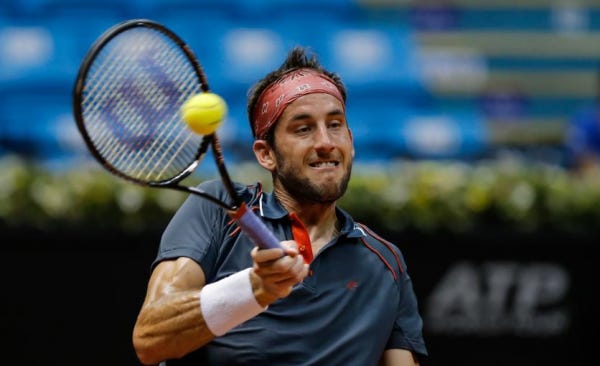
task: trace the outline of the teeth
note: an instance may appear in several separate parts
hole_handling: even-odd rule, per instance
[[[312,165],[315,167],[332,167],[337,166],[337,163],[335,162],[319,162],[321,163],[316,163]]]

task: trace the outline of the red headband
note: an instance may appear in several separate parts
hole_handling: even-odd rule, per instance
[[[267,87],[260,96],[254,108],[253,117],[253,123],[255,135],[257,139],[264,139],[267,133],[275,123],[288,105],[301,96],[313,93],[326,93],[335,97],[344,104],[343,96],[333,80],[325,75],[315,70],[304,68],[287,73]]]

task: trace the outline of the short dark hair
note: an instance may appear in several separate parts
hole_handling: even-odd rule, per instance
[[[266,88],[273,83],[289,72],[297,69],[306,68],[315,70],[323,74],[332,79],[342,95],[344,102],[346,101],[346,89],[339,75],[324,68],[319,61],[315,53],[305,47],[295,46],[288,54],[284,62],[276,69],[268,74],[252,86],[248,93],[247,114],[252,134],[256,139],[253,118],[253,112],[258,99]],[[267,142],[273,146],[273,139],[272,128],[267,134]]]

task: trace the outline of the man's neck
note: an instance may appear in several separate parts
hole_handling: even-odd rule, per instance
[[[318,252],[321,247],[338,235],[340,229],[336,213],[336,206],[335,202],[328,203],[310,202],[299,202],[286,193],[276,189],[274,192],[280,202],[288,212],[294,212],[304,225],[307,231],[312,243],[314,253]]]

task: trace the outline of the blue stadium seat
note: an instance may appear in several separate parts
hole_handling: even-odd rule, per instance
[[[224,151],[226,151],[229,159],[233,159],[236,161],[245,161],[254,159],[252,148],[253,139],[246,111],[246,99],[244,94],[240,94],[234,97],[227,98],[228,108],[228,115],[224,123],[219,129],[217,133],[222,143]]]
[[[17,0],[5,0],[0,7],[0,23],[2,23],[4,19],[9,19],[14,17],[17,15],[20,8],[20,2]]]
[[[54,26],[49,23],[29,21],[12,21],[0,26],[0,83],[11,82],[34,83],[39,79],[74,80],[75,71],[80,61],[77,53],[77,49],[72,37],[66,29]]]
[[[384,92],[400,94],[407,98],[417,101],[430,96],[424,85],[416,53],[416,47],[411,31],[395,25],[372,23],[366,19],[347,19],[324,16],[312,18],[308,21],[297,17],[274,19],[267,24],[282,35],[286,51],[297,45],[305,46],[315,51],[323,65],[330,70],[340,74],[350,92],[359,94],[367,94]]]
[[[283,35],[269,28],[251,25],[228,29],[220,38],[217,47],[217,51],[223,58],[222,68],[218,71],[226,79],[228,83],[237,84],[242,88],[246,88],[255,81],[267,73],[280,65],[284,58],[287,50],[285,49]]]
[[[233,96],[226,99],[228,107],[228,112],[226,120],[219,129],[219,135],[221,140],[224,145],[234,145],[247,144],[247,146],[250,150],[253,138],[250,129],[246,111],[246,99],[245,95],[239,95],[235,97]]]
[[[221,10],[215,9],[187,11],[180,9],[171,9],[155,19],[164,24],[176,33],[187,43],[198,58],[207,76],[209,85],[213,90],[225,94],[238,92],[229,90],[239,87],[239,80],[233,80],[231,75],[235,70],[231,69],[236,66],[236,61],[232,61],[231,56],[227,54],[229,33],[242,23],[237,23]],[[237,62],[249,61],[244,59]]]
[[[181,14],[189,13],[194,14],[202,19],[205,12],[209,13],[217,11],[221,11],[237,21],[253,20],[263,24],[272,20],[281,18],[290,20],[300,16],[306,21],[312,22],[313,18],[325,15],[332,17],[342,17],[357,13],[359,9],[354,0],[331,0],[327,1],[315,0],[280,0],[276,1],[270,0],[204,0],[200,1],[194,0],[134,0],[138,12],[148,13],[155,17],[160,17],[167,13],[173,13],[177,12]]]
[[[349,126],[352,132],[355,146],[357,159],[364,160],[382,159],[385,160],[390,159],[402,153],[405,149],[405,144],[399,131],[405,119],[417,113],[415,109],[408,105],[400,103],[394,103],[391,98],[387,99],[381,98],[377,99],[357,98],[350,95],[347,106],[347,118]]]
[[[290,48],[299,44],[314,49],[327,69],[340,73],[348,88],[348,116],[354,132],[359,156],[377,159],[381,156],[449,157],[470,158],[485,150],[485,126],[475,111],[482,110],[476,95],[459,96],[436,95],[425,86],[426,71],[417,54],[417,44],[411,27],[411,6],[404,5],[386,15],[379,9],[369,10],[363,3],[352,0],[250,0],[135,0],[124,2],[120,0],[7,0],[0,9],[0,87],[6,97],[8,90],[27,89],[64,90],[69,97],[81,61],[91,45],[101,34],[116,23],[133,18],[149,18],[162,22],[182,37],[197,55],[207,74],[211,89],[223,95],[230,105],[230,114],[220,133],[224,144],[241,156],[250,149],[251,139],[245,108],[247,90],[254,82],[279,65]],[[515,29],[540,29],[557,32],[550,7],[537,7],[520,11],[505,7],[501,9],[461,9],[453,26],[463,29],[492,29],[500,31]],[[587,70],[597,65],[590,57],[568,59],[488,57],[483,60],[492,70],[537,67]],[[532,95],[523,109],[524,116],[553,117],[573,109],[584,97],[568,96],[554,99]],[[44,121],[41,126],[51,126],[70,101],[61,101],[37,90],[33,95],[43,101],[38,115],[27,110],[28,120]],[[20,121],[16,107],[26,104],[16,98],[20,91],[0,102],[4,116],[0,116],[3,126],[1,135],[26,133],[15,121]],[[588,29],[600,29],[599,10],[588,9]]]
[[[227,92],[244,94],[252,84],[267,73],[280,65],[287,52],[287,39],[288,35],[284,30],[273,27],[270,22],[266,23],[251,17],[247,17],[234,20],[225,16],[211,16],[202,11],[202,17],[199,21],[198,16],[179,17],[180,22],[190,24],[186,28],[196,30],[191,36],[191,46],[196,50],[201,62],[205,65],[205,69],[210,80],[214,80],[215,88]],[[202,24],[202,34],[197,31]],[[204,29],[210,32],[206,35]]]
[[[474,111],[466,110],[464,111],[431,111],[418,115],[413,116],[405,121],[402,127],[401,133],[406,143],[406,155],[422,159],[472,159],[483,156],[488,146],[486,127],[482,119]]]
[[[63,14],[58,11],[42,15],[32,16],[19,16],[6,19],[0,19],[0,82],[35,82],[41,79],[63,80],[69,84],[73,83],[83,57],[96,39],[108,28],[118,22],[119,18],[108,13],[69,13]]]
[[[120,1],[122,0],[20,0],[16,2],[15,7],[20,16],[27,17],[48,17],[61,16],[71,14],[75,17],[80,16],[85,19],[92,20],[96,17],[102,17],[108,14],[114,14],[125,19],[135,12],[136,6],[138,0]]]
[[[421,96],[426,93],[415,52],[416,48],[410,30],[395,27],[358,25],[347,27],[333,25],[323,32],[322,43],[318,44],[318,51],[325,66],[341,75],[349,89],[386,90],[390,92],[400,93],[408,97],[415,96]]]
[[[1,139],[5,142],[5,148],[9,148],[13,151],[41,161],[47,161],[84,151],[83,143],[77,131],[72,112],[71,97],[70,89],[62,85],[55,85],[48,83],[39,83],[36,88],[25,85],[15,85],[9,89],[3,89],[0,95],[0,107],[1,119],[3,127]]]
[[[314,27],[316,23],[320,23],[322,19],[328,19],[333,22],[344,20],[349,21],[353,21],[364,16],[363,10],[355,0],[280,0],[276,1],[266,0],[242,1],[245,6],[238,8],[246,14],[258,19],[263,22],[269,22],[276,19],[280,19],[291,22],[302,22],[306,28]]]
[[[353,135],[358,157],[376,158],[386,160],[401,157],[436,159],[467,159],[479,156],[487,149],[487,132],[484,122],[476,113],[469,109],[461,110],[438,110],[434,108],[423,108],[405,103],[401,100],[381,97],[368,100],[350,100],[348,104],[348,119]]]

